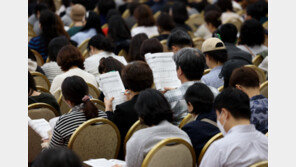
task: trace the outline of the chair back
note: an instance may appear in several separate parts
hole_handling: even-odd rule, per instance
[[[60,111],[62,115],[68,113],[71,109],[65,101],[63,97],[62,93],[61,93],[59,98],[58,101],[57,101],[60,107]]]
[[[124,19],[125,19],[129,17],[130,16],[130,12],[129,9],[127,9],[123,12],[122,17]]]
[[[118,55],[119,56],[127,57],[127,52],[123,49],[121,50],[120,51]]]
[[[194,47],[200,50],[201,50],[202,46],[202,45],[205,40],[202,38],[196,37],[198,38],[193,38],[193,41]]]
[[[81,53],[82,55],[86,49],[87,50],[88,43],[90,39],[91,38],[84,40],[78,47],[78,48]]]
[[[252,64],[258,67],[263,60],[264,59],[262,55],[256,55],[254,59],[252,60]]]
[[[199,163],[200,164],[203,157],[205,153],[211,144],[215,141],[223,137],[223,134],[221,133],[219,133],[217,134],[210,139],[204,146],[201,151],[198,159],[198,164],[197,164],[199,167]]]
[[[101,29],[108,28],[108,24],[106,23],[103,25],[102,25]]]
[[[256,71],[257,74],[259,78],[259,83],[261,84],[266,81],[266,76],[263,70],[254,65],[245,65],[245,67],[247,67],[251,68],[255,71]]]
[[[108,120],[103,118],[95,118],[87,121],[78,127],[72,135],[70,139],[68,144],[68,148],[74,151],[80,158],[83,161],[91,159],[103,158],[110,159],[116,159],[119,151],[120,145],[120,133],[118,129],[115,124]]]
[[[40,53],[35,50],[31,49],[31,50],[33,53],[36,59],[37,64],[38,66],[42,66],[44,63],[43,57],[40,55]]]
[[[33,25],[29,24],[28,25],[28,40],[30,41],[31,38],[36,37],[36,34],[33,29]]]
[[[82,55],[84,58],[85,59],[89,57],[90,56],[88,50],[87,49],[85,50],[84,51]]]
[[[62,93],[60,88],[59,90],[56,91],[53,95],[57,101],[57,103]]]
[[[186,141],[180,138],[169,138],[161,141],[157,144],[149,151],[142,164],[142,167],[195,167],[196,165],[196,159],[194,150],[192,146]]]
[[[98,99],[100,95],[100,92],[96,87],[89,83],[87,83],[89,91],[89,95],[96,99]]]
[[[267,21],[263,23],[263,27],[267,30],[268,30],[268,21]]]
[[[159,42],[162,44],[163,48],[163,52],[169,52],[169,50],[167,44],[167,40],[166,39]]]
[[[40,86],[36,86],[37,91],[43,93],[49,93],[50,94],[49,90],[46,89]]]
[[[34,79],[36,86],[43,87],[45,89],[49,90],[50,88],[50,83],[46,76],[38,72],[30,72],[32,76]]]
[[[69,25],[69,29],[73,27],[74,26],[74,22],[73,22]]]
[[[198,28],[198,27],[204,23],[205,22],[204,19],[203,13],[199,14],[192,14],[185,23],[192,29],[192,32],[195,32]]]
[[[41,143],[42,140],[40,136],[29,126],[28,127],[28,162],[31,163],[34,161],[37,156],[41,151],[42,150]]]
[[[266,97],[267,99],[268,97],[268,81],[266,81],[260,85],[260,94]]]
[[[251,167],[268,167],[268,161],[267,160],[265,161],[258,162],[250,166]]]
[[[194,121],[194,116],[193,118],[192,114],[187,114],[187,116],[183,119],[179,125],[179,128],[181,128],[187,124],[193,121]]]
[[[42,118],[48,121],[53,118],[59,116],[59,113],[51,106],[45,103],[35,103],[28,106],[28,116],[32,119],[42,119]]]
[[[223,91],[224,87],[225,86],[222,86],[218,88],[218,91],[221,92]]]
[[[209,74],[208,73],[212,70],[210,69],[205,69],[203,75]]]
[[[156,21],[159,16],[160,16],[161,12],[162,11],[157,11],[153,16]]]
[[[143,124],[140,123],[140,120],[139,120],[137,121],[136,121],[128,131],[125,137],[124,142],[124,151],[126,151],[126,145],[127,141],[131,138],[133,134],[137,131],[148,127],[147,125]]]
[[[239,32],[242,25],[243,22],[238,18],[236,17],[231,17],[227,19],[223,24],[230,23],[236,26],[236,27]]]
[[[91,103],[92,101],[94,105],[101,111],[105,111],[105,106],[104,102],[100,101],[102,100],[94,99],[90,99]]]

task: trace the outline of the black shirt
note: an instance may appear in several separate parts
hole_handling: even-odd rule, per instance
[[[46,93],[42,93],[38,96],[29,96],[28,99],[28,105],[35,103],[41,102],[39,103],[45,103],[50,105],[55,108],[58,112],[58,113],[62,114],[60,112],[60,108],[54,96],[50,94]]]

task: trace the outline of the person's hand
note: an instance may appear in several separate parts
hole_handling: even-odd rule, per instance
[[[123,167],[123,165],[115,164],[117,165],[111,166],[114,167]]]
[[[105,111],[113,111],[112,106],[112,102],[114,99],[114,97],[113,97],[109,99],[108,100],[105,96],[104,101],[105,107]]]
[[[164,87],[164,90],[160,92],[163,94],[164,94],[168,91],[175,89],[177,88]]]
[[[48,148],[49,146],[50,140],[48,139],[44,139],[43,141],[42,139],[41,147],[44,148]]]

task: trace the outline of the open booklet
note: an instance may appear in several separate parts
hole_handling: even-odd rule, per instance
[[[155,86],[157,90],[164,90],[164,87],[175,88],[180,86],[181,84],[180,80],[177,77],[176,66],[174,61],[173,60],[173,52],[165,52],[163,53],[155,53],[153,54],[149,53],[145,54],[145,58],[147,63],[150,67],[153,73],[153,75]]]
[[[83,162],[86,164],[92,167],[111,167],[117,164],[122,165],[124,167],[126,163],[123,161],[115,159],[112,159],[108,160],[104,158],[101,158],[97,159],[91,159]]]
[[[126,101],[127,101],[126,97],[124,94],[125,89],[122,81],[118,71],[113,71],[103,74],[101,74],[98,80],[100,87],[104,94],[107,99],[114,97],[113,103],[112,107],[114,111],[117,104],[118,105]]]
[[[48,123],[45,119],[36,119],[32,120],[29,116],[28,118],[28,125],[43,139],[41,140],[49,139],[49,133],[53,133],[52,132],[56,123],[59,118],[59,117],[52,118]]]

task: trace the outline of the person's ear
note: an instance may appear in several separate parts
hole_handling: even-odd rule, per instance
[[[180,76],[183,74],[182,70],[179,66],[177,70],[177,75]]]
[[[189,114],[190,112],[191,114],[194,109],[193,104],[192,106],[191,102],[189,102],[187,104]]]
[[[175,54],[179,49],[180,48],[176,46],[172,46],[172,50]]]
[[[235,87],[236,89],[243,90],[242,86],[238,84],[236,84]]]

